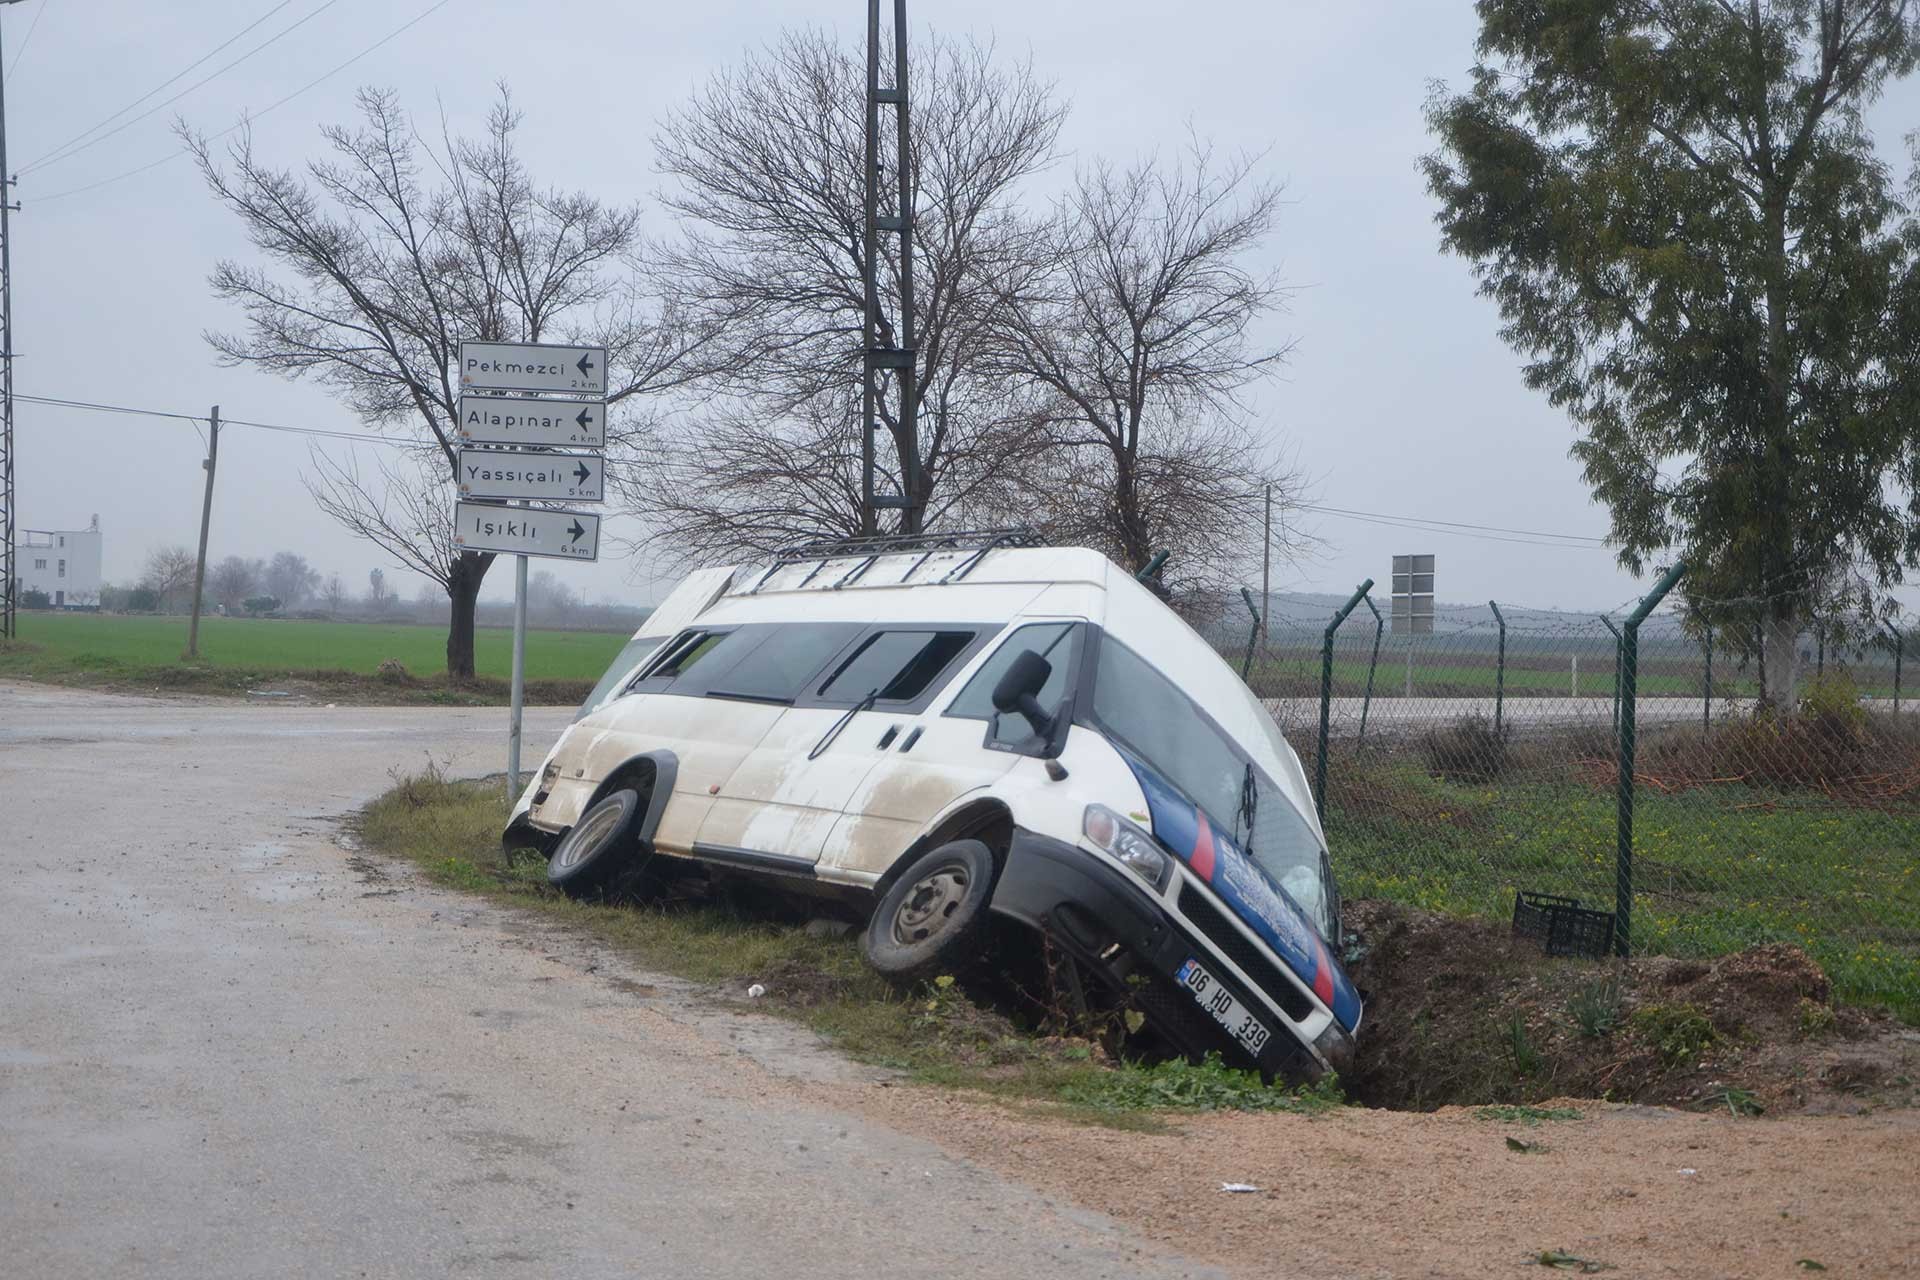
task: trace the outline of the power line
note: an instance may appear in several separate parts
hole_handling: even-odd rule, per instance
[[[110,138],[171,105],[280,40],[339,1],[327,0],[320,7],[249,51],[139,115],[124,121],[103,133],[99,131],[114,120],[179,79],[185,71],[78,135],[24,166],[19,172],[25,174],[72,157]],[[283,0],[281,4],[214,51],[218,52],[293,1]],[[211,53],[188,67],[189,71],[205,62]]]
[[[1483,541],[1584,551],[1604,550],[1604,546],[1596,539],[1591,542],[1549,541],[1542,539],[1575,536],[1548,534],[1541,537],[1510,537],[1497,533],[1475,532],[1476,526],[1459,526],[1455,522],[1429,521],[1414,517],[1399,517],[1376,513],[1360,513],[1302,504],[1301,509],[1332,515],[1336,518],[1431,534],[1466,538]]]
[[[1449,521],[1423,517],[1371,512],[1301,503],[1301,509],[1335,515],[1401,521],[1411,521],[1421,524],[1443,526],[1447,528],[1562,540],[1576,543],[1604,545],[1605,539],[1597,536],[1568,534]]]
[[[10,79],[16,71],[51,0],[41,0],[33,19],[15,54],[12,62],[7,69],[7,75]]]
[[[307,427],[222,417],[221,427],[246,427],[284,433],[348,440],[355,443],[380,444],[404,448],[425,448],[434,447],[420,442],[334,429]],[[18,395],[17,400],[46,406],[93,412],[184,421],[196,426],[208,420],[206,416],[130,406],[53,397]]]
[[[208,141],[226,137],[322,83],[382,47],[448,4],[451,0],[438,1],[399,27],[326,72],[265,107],[246,115],[234,125],[211,136]],[[83,194],[140,175],[188,153],[184,148],[162,156],[146,164],[111,177],[36,198],[39,204]]]

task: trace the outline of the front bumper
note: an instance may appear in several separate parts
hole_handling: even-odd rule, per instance
[[[1279,1000],[1251,990],[1230,972],[1216,948],[1186,927],[1135,877],[1076,846],[1017,828],[990,905],[992,910],[1041,930],[1114,989],[1131,989],[1158,1032],[1195,1057],[1216,1050],[1229,1060],[1252,1065],[1270,1077],[1313,1079],[1344,1064],[1351,1051],[1351,1038],[1334,1023],[1317,1048],[1303,1039],[1299,1026],[1274,1010]],[[1226,1034],[1175,981],[1175,975],[1188,958],[1197,958],[1249,1009],[1276,1026],[1257,1058]]]

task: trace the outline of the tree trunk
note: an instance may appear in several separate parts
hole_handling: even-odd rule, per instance
[[[448,677],[455,683],[472,681],[475,676],[475,618],[478,593],[493,555],[462,551],[452,567],[447,588],[451,604],[450,624],[446,648]]]
[[[1764,633],[1762,640],[1762,690],[1761,705],[1782,712],[1791,712],[1797,706],[1798,620],[1792,610],[1772,610],[1763,621]]]

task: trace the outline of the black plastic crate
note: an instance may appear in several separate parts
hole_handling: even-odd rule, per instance
[[[1613,913],[1583,908],[1577,899],[1541,893],[1519,892],[1516,896],[1512,925],[1513,935],[1535,941],[1549,956],[1604,957],[1612,950],[1614,923]]]

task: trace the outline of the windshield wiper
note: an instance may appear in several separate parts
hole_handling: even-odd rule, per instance
[[[832,725],[809,753],[807,759],[811,762],[827,749],[856,714],[871,709],[878,697],[880,690],[876,687],[858,703],[851,707]]]

